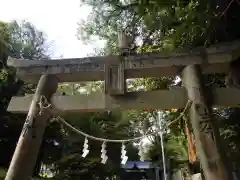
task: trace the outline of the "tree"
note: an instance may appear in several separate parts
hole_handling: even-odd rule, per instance
[[[154,45],[157,50],[165,49],[166,50],[179,47],[192,47],[200,45],[207,45],[223,41],[227,41],[235,39],[239,37],[238,28],[234,26],[239,20],[239,13],[237,9],[239,5],[237,1],[208,1],[204,0],[182,1],[175,1],[175,0],[167,2],[163,1],[138,1],[132,0],[127,2],[125,1],[103,1],[87,0],[81,2],[85,5],[92,7],[93,11],[89,17],[85,22],[81,22],[79,28],[79,37],[83,39],[88,39],[92,36],[97,36],[108,41],[106,45],[108,49],[112,47],[116,47],[117,31],[123,29],[128,31],[128,32],[141,37],[143,41],[143,46]],[[227,33],[227,29],[231,31]]]
[[[12,43],[12,56],[16,57],[17,58],[33,59],[37,60],[46,59],[50,59],[50,53],[48,52],[49,48],[49,46],[46,42],[46,40],[45,36],[43,32],[37,30],[35,26],[29,22],[25,21],[23,21],[19,24],[15,21],[14,21],[9,24],[9,28],[11,33]]]
[[[17,58],[36,59],[44,59],[49,58],[47,51],[48,47],[42,32],[38,31],[33,25],[28,22],[24,21],[19,24],[14,21],[8,24],[1,22],[0,25],[2,33],[0,33],[1,44],[0,45],[0,55],[2,62],[1,66],[0,79],[0,111],[2,116],[1,120],[0,129],[0,139],[1,155],[0,166],[7,168],[10,162],[13,153],[25,119],[25,115],[21,114],[12,114],[7,112],[7,107],[11,99],[11,97],[19,94],[32,93],[35,87],[35,85],[25,83],[19,79],[15,75],[15,69],[7,67],[6,63],[8,56],[12,56]],[[39,173],[41,163],[51,163],[55,161],[58,157],[60,152],[60,144],[61,138],[60,125],[55,123],[51,123],[47,128],[39,155],[38,162],[37,161],[35,176]]]

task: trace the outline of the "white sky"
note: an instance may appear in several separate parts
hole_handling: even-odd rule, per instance
[[[101,47],[103,46],[103,43],[99,42],[93,45],[85,45],[78,40],[76,36],[77,30],[77,22],[81,19],[85,19],[90,12],[90,8],[84,7],[80,7],[80,0],[0,0],[1,11],[0,12],[0,20],[5,21],[18,20],[27,20],[34,24],[36,28],[44,32],[47,36],[49,41],[54,41],[54,45],[51,49],[53,58],[59,58],[62,54],[64,58],[83,57],[90,53],[92,53],[94,48]]]

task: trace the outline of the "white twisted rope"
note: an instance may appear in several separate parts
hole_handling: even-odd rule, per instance
[[[133,142],[134,141],[140,140],[148,136],[150,136],[159,133],[159,131],[160,130],[149,133],[148,133],[142,136],[137,137],[128,139],[116,140],[118,139],[109,139],[96,137],[88,134],[74,127],[63,119],[63,118],[59,116],[55,118],[58,122],[60,122],[64,125],[69,128],[76,133],[86,137],[87,138],[98,141],[106,142],[119,143]],[[186,105],[184,109],[177,118],[167,124],[167,126],[169,126],[177,121],[185,115],[185,113],[188,109],[192,102],[192,101],[189,100]]]
[[[39,115],[42,115],[44,110],[49,108],[53,106],[50,104],[45,96],[40,96],[39,102],[38,103],[40,111],[39,109]]]

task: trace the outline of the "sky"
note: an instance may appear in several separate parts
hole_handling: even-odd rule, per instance
[[[100,41],[94,44],[90,45],[85,45],[81,41],[77,39],[76,35],[78,26],[77,23],[82,19],[86,19],[88,14],[91,12],[91,9],[87,7],[80,7],[80,0],[0,0],[1,7],[0,16],[0,20],[8,22],[12,20],[18,20],[16,21],[25,20],[30,21],[39,30],[44,32],[47,36],[49,42],[53,42],[53,45],[51,49],[52,53],[52,58],[59,58],[61,55],[65,58],[70,58],[83,57],[89,54],[94,52],[94,48],[99,48],[103,46],[103,43]]]

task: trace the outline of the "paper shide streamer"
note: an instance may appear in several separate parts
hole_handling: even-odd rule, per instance
[[[124,143],[122,143],[121,154],[121,164],[125,165],[128,159],[128,156],[126,156],[127,150],[126,152],[126,147]]]
[[[89,153],[90,152],[88,148],[89,147],[88,143],[88,139],[86,137],[84,143],[83,148],[83,152],[82,157],[85,158]]]
[[[143,149],[142,142],[140,142],[139,147],[139,153],[138,154],[140,158],[140,161],[144,162],[144,154]]]
[[[101,162],[102,164],[106,164],[108,157],[106,154],[107,153],[106,146],[106,142],[103,142],[101,148],[102,146],[101,151],[101,160],[102,158]]]

